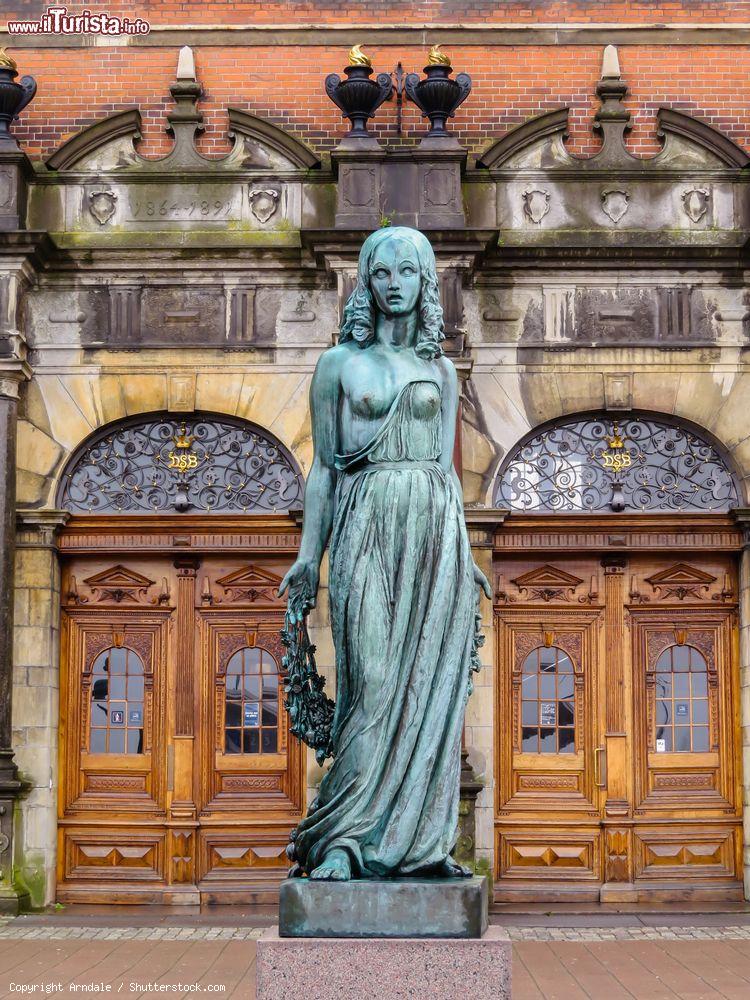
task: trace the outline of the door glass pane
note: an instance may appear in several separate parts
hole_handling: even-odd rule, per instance
[[[571,673],[565,673],[558,676],[558,698],[574,698],[574,675]]]
[[[708,724],[708,704],[707,700],[694,700],[692,704],[693,712],[692,722],[695,724]]]
[[[663,727],[659,726],[656,730],[656,746],[657,752],[672,752],[672,728],[667,726]]]
[[[703,655],[696,648],[686,644],[680,645],[675,644],[666,648],[657,659],[655,717],[656,726],[655,746],[656,752],[703,752],[709,748],[709,716],[707,676],[707,664]]]
[[[275,753],[277,750],[277,730],[275,729],[264,729],[262,732],[262,749],[264,753]]]
[[[575,691],[573,663],[567,653],[555,646],[533,649],[526,657],[522,666],[522,700],[521,704],[522,740],[522,751],[532,753],[575,753]]]
[[[144,665],[139,656],[126,646],[110,648],[100,653],[92,665],[91,706],[89,740],[89,752],[94,753],[143,753],[144,709]]]
[[[686,673],[682,673],[680,674],[675,674],[673,678],[673,686],[674,696],[677,698],[681,698],[688,697],[690,693],[690,676]]]
[[[277,752],[279,717],[279,682],[278,665],[271,653],[256,647],[244,647],[232,655],[227,664],[224,715],[225,735],[225,752],[229,754],[252,754]]]
[[[709,730],[708,726],[693,726],[692,739],[693,744],[692,748],[694,752],[707,752],[709,749]]]
[[[657,698],[667,698],[671,696],[672,688],[672,677],[671,673],[660,673],[662,672],[656,674],[656,694]]]
[[[694,697],[707,697],[707,675],[704,673],[697,673],[693,672],[691,676],[692,693]]]
[[[117,753],[121,754],[125,752],[125,731],[121,730],[118,731],[110,730],[109,735],[109,742],[108,749],[109,753]]]
[[[522,732],[522,752],[538,752],[538,728],[523,727]]]
[[[556,730],[552,728],[540,728],[540,752],[547,753],[556,753]]]
[[[676,726],[674,730],[674,750],[677,752],[689,752],[691,748],[690,743],[690,728],[685,726]]]
[[[562,701],[558,703],[559,711],[558,721],[560,726],[573,726],[574,722],[574,703],[569,701]]]
[[[538,700],[530,701],[523,700],[522,705],[522,724],[538,725]]]
[[[561,728],[559,731],[559,752],[563,753],[567,752],[571,753],[575,751],[574,730]]]
[[[540,699],[554,699],[556,691],[556,676],[552,673],[545,672],[540,675],[539,683]],[[550,668],[542,668],[546,671]]]

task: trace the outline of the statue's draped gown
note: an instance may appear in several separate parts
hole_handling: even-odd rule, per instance
[[[445,860],[456,840],[462,727],[468,688],[476,599],[472,558],[455,477],[439,465],[442,437],[439,384],[422,379],[410,382],[398,393],[382,425],[368,445],[355,454],[337,456],[338,473],[330,551],[329,590],[337,675],[336,708],[333,727],[335,757],[307,817],[298,825],[294,851],[304,870],[310,873],[332,848],[344,848],[350,856],[353,877],[404,875]]]

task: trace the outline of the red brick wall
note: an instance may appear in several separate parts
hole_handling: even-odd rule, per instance
[[[650,24],[704,22],[720,24],[750,22],[750,0],[618,0],[464,0],[418,0],[410,4],[399,0],[204,0],[59,0],[72,13],[85,9],[146,18],[154,25],[243,24],[377,24],[386,21],[397,24],[492,24],[515,23],[541,24],[554,23],[646,23]],[[3,18],[36,17],[49,5],[43,0],[3,0]]]
[[[164,133],[164,115],[172,105],[169,89],[176,67],[177,47],[114,46],[91,48],[16,48],[7,40],[21,73],[32,73],[39,83],[38,95],[14,129],[30,156],[48,156],[65,138],[108,113],[137,104],[144,118],[142,154],[162,156],[171,145]],[[468,0],[468,8],[453,0],[393,9],[388,3],[348,1],[345,7],[323,2],[248,3],[105,2],[88,7],[146,17],[155,24],[292,22],[345,23],[419,17],[420,21],[517,23],[526,16],[536,25],[560,19],[582,23],[640,21],[711,23],[750,20],[750,3],[690,2],[650,4],[590,2],[508,3]],[[348,46],[322,47],[303,45],[200,47],[200,34],[195,49],[199,77],[206,95],[201,105],[208,126],[199,146],[210,156],[227,152],[225,106],[241,107],[281,125],[319,150],[331,149],[347,126],[322,89],[326,73],[343,71]],[[528,45],[487,47],[446,45],[455,69],[471,73],[475,89],[454,120],[453,129],[461,141],[474,151],[531,116],[568,104],[571,109],[571,151],[589,153],[598,146],[590,127],[597,104],[594,91],[601,64],[602,45]],[[626,102],[634,114],[630,148],[645,155],[656,151],[655,112],[662,105],[686,110],[711,123],[750,151],[750,45],[619,45],[622,73],[631,90]],[[407,71],[422,69],[427,47],[367,46],[376,72],[393,70],[399,60]],[[373,131],[389,143],[398,141],[394,101],[378,110]],[[426,128],[414,106],[404,103],[403,141],[413,141]],[[35,0],[12,0],[20,16],[36,16],[43,6]]]

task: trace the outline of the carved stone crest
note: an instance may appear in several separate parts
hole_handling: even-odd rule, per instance
[[[687,189],[682,195],[682,203],[684,211],[693,222],[698,222],[707,212],[710,195],[709,188],[696,188]]]
[[[539,224],[549,211],[549,207],[550,197],[549,192],[543,189],[528,189],[523,194],[523,209],[526,216],[535,224]]]
[[[629,205],[629,196],[626,190],[620,189],[609,189],[601,192],[602,210],[616,225],[627,212]]]
[[[0,171],[0,207],[3,208],[11,204],[13,192],[13,186],[11,182],[11,176],[9,171],[5,170]]]
[[[117,197],[115,193],[109,190],[93,192],[89,196],[89,210],[92,215],[100,225],[104,225],[111,219],[115,212]]]
[[[281,192],[277,189],[267,188],[251,188],[249,194],[249,201],[251,210],[256,219],[264,225],[274,215],[277,210]]]

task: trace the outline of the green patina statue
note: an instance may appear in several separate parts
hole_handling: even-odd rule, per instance
[[[457,831],[461,738],[472,669],[478,668],[478,585],[490,596],[489,582],[474,564],[464,521],[461,488],[452,464],[459,393],[455,365],[442,354],[443,326],[434,253],[427,238],[416,230],[396,226],[371,233],[361,248],[356,288],[345,306],[338,345],[327,350],[318,361],[311,388],[314,459],[306,487],[300,556],[282,581],[280,593],[290,592],[284,639],[287,646],[287,699],[293,730],[317,750],[319,760],[334,756],[308,814],[293,833],[289,851],[296,873],[327,880],[400,877],[462,877],[472,874],[450,857]],[[321,558],[329,543],[329,588],[337,683],[336,709],[323,691],[305,635],[304,616],[316,599]]]

